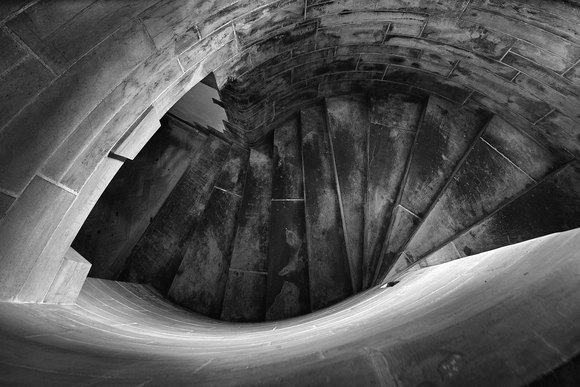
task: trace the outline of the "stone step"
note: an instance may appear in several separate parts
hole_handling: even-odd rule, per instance
[[[326,113],[323,106],[317,105],[301,111],[301,132],[304,172],[305,200],[310,292],[311,307],[314,312],[349,297],[353,292],[342,220],[330,142],[326,120]]]
[[[221,318],[228,321],[251,322],[265,321],[265,304],[267,273],[267,263],[272,175],[272,144],[271,139],[265,143],[250,150],[249,163],[233,247],[232,256],[221,314]]]
[[[457,104],[431,94],[416,140],[411,161],[399,204],[404,209],[397,209],[397,213],[390,231],[389,239],[385,253],[381,258],[380,269],[375,273],[379,277],[384,276],[395,263],[397,255],[416,231],[418,225],[417,218],[422,220],[435,203],[473,143],[480,135],[486,123],[486,119]]]
[[[548,154],[546,150],[497,116],[491,120],[483,133],[446,189],[420,226],[405,250],[405,255],[398,259],[405,262],[396,264],[397,270],[401,270],[407,266],[424,258],[443,247],[443,251],[429,258],[431,263],[443,262],[461,257],[455,246],[447,243],[487,217],[537,184],[536,180],[544,177],[557,167],[559,162]]]
[[[274,130],[272,197],[268,251],[268,270],[266,308],[266,321],[283,319],[305,314],[311,312],[308,276],[308,256],[306,236],[303,177],[300,130],[300,116],[294,115]]]
[[[425,103],[421,98],[399,94],[373,93],[370,98],[370,121],[368,147],[368,168],[365,213],[365,231],[363,273],[363,288],[368,289],[374,276],[376,267],[385,243],[393,212],[396,208],[397,199],[413,144],[420,122]]]
[[[230,145],[214,136],[209,135],[197,157],[192,160],[189,166],[152,221],[127,260],[128,264],[119,279],[126,281],[140,283],[149,283],[164,294],[168,291],[182,260],[182,248],[189,235],[195,230],[203,213],[216,181],[228,157]]]
[[[326,107],[331,149],[334,158],[342,217],[353,289],[356,294],[362,289],[362,266],[363,256],[365,192],[368,166],[367,149],[369,124],[369,116],[367,98],[363,95],[335,97],[326,99]]]
[[[237,218],[241,197],[215,187],[212,191],[210,198],[197,227],[184,246],[181,263],[175,275],[168,293],[169,298],[178,304],[191,310],[213,318],[220,317],[231,257],[231,250],[236,228]]]
[[[432,252],[415,261],[415,265],[410,267],[410,261],[389,273],[383,282],[391,280],[407,270],[417,267],[425,267],[437,265],[457,259],[551,234],[558,233],[580,227],[580,162],[574,160],[550,174],[519,196],[499,207],[489,216],[446,241]]]

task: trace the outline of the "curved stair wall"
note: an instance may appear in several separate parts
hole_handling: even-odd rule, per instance
[[[157,128],[159,119],[187,90],[213,71],[226,100],[230,91],[228,131],[242,146],[254,146],[276,126],[284,125],[289,115],[333,95],[367,91],[372,84],[383,90],[419,96],[436,95],[464,105],[481,116],[490,111],[553,154],[563,168],[552,178],[538,179],[517,163],[549,197],[554,187],[570,188],[578,154],[578,37],[579,13],[575,2],[512,1],[386,2],[251,2],[225,3],[151,0],[142,2],[95,3],[76,5],[30,1],[10,2],[0,7],[1,82],[0,155],[0,297],[5,308],[27,308],[13,303],[59,302],[45,298],[62,273],[71,268],[64,262],[71,243],[101,193],[126,159],[134,156],[126,147],[140,148]],[[465,255],[505,243],[506,239],[493,239],[479,247],[472,239],[489,229],[502,230],[518,213],[528,232],[506,232],[508,242],[535,237],[535,221],[521,214],[537,207],[532,199],[525,204],[507,201],[484,222],[474,216],[466,234],[439,236],[439,246]],[[405,263],[417,266],[429,261],[432,251],[423,249],[415,238],[430,227],[426,219],[405,244]],[[18,322],[8,321],[5,328],[25,343],[33,342],[17,331],[18,324],[34,324],[29,337],[43,330],[30,308]],[[575,194],[568,192],[554,198],[545,211],[550,215]],[[451,206],[461,189],[452,183],[445,199]],[[5,350],[3,364],[16,367],[11,351]],[[566,351],[550,367],[567,360],[572,354]],[[33,353],[46,353],[47,346],[34,344]],[[80,281],[70,285],[71,295],[80,290]],[[68,347],[58,336],[50,345]],[[18,367],[13,373],[16,383],[24,373]],[[517,385],[521,381],[506,377],[506,385]],[[500,374],[517,374],[517,365]],[[281,69],[269,79],[266,69]],[[492,349],[481,343],[480,351],[487,353]],[[525,195],[536,198],[533,187]],[[263,95],[252,86],[269,91]],[[87,268],[78,263],[79,274]],[[427,357],[408,361],[426,362]],[[468,170],[457,169],[459,177]],[[484,141],[499,149],[489,138]],[[26,369],[38,369],[38,362]],[[89,346],[98,346],[96,337]]]

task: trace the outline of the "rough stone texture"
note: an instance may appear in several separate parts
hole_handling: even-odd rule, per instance
[[[249,166],[248,161],[251,153],[246,149],[234,143],[231,148],[228,157],[215,184],[215,186],[223,190],[239,196],[243,196]]]
[[[42,92],[34,104],[29,105],[7,126],[1,131],[0,154],[0,187],[13,192],[21,192],[30,181],[34,173],[54,150],[86,116],[78,112],[89,112],[110,93],[111,88],[118,84],[120,78],[128,75],[135,67],[152,53],[151,45],[146,38],[146,34],[141,25],[135,22],[121,28],[77,62],[56,82]],[[42,124],[34,119],[42,116]],[[69,98],[74,90],[76,98]],[[27,144],[24,148],[18,144]],[[142,49],[135,50],[135,45]]]
[[[409,243],[406,250],[406,254],[410,260],[415,261],[453,237],[460,232],[487,216],[497,208],[514,198],[531,186],[535,183],[531,178],[482,140],[479,140],[470,152],[461,167],[453,177],[453,180],[434,206],[427,217]]]
[[[183,248],[183,256],[181,263],[169,290],[168,296],[177,303],[189,309],[214,318],[219,318],[224,300],[224,295],[231,257],[231,251],[241,198],[230,193],[215,188],[212,193],[199,224]]]
[[[343,217],[350,271],[353,283],[353,289],[355,293],[362,289],[362,272],[364,233],[364,212],[365,190],[367,183],[367,174],[368,166],[367,149],[368,133],[370,125],[368,103],[364,96],[330,98],[326,100],[326,106],[329,132],[340,193],[341,209]]]
[[[301,148],[299,139],[300,137],[300,125],[299,116],[297,115],[290,118],[274,130],[273,165],[272,199],[299,199],[304,197]]]
[[[482,136],[485,141],[535,180],[539,180],[561,165],[557,157],[523,133],[496,116],[489,124]]]
[[[0,59],[0,74],[3,74],[13,67],[25,58],[26,52],[6,31],[2,30],[0,33],[0,48],[2,48],[3,55]]]
[[[27,58],[5,72],[0,74],[0,81],[3,86],[0,96],[0,109],[3,113],[0,119],[0,128],[6,125],[9,119],[16,115],[28,102],[39,94],[54,78],[52,74],[37,60],[33,58]],[[2,42],[0,43],[1,48]]]
[[[7,23],[8,27],[12,30],[46,63],[56,72],[60,74],[77,61],[102,41],[158,0],[148,0],[136,3],[127,1],[120,1],[110,4],[97,1],[84,2],[65,6],[56,2],[42,1],[29,8]]]
[[[579,227],[577,215],[580,195],[578,195],[580,166],[575,161],[551,175],[535,187],[485,220],[454,240],[458,250],[465,255],[470,255],[534,238],[543,235],[560,232]]]
[[[239,214],[231,261],[231,269],[246,270],[266,273],[267,267],[267,259],[271,193],[272,175],[272,147],[271,142],[251,150],[249,160],[248,172],[245,181],[244,192]]]
[[[230,147],[227,143],[213,136],[208,137],[202,149],[192,161],[180,179],[135,247],[127,260],[127,264],[121,278],[138,283],[151,283],[162,292],[167,292],[182,261],[183,257],[182,248],[188,237],[195,230],[210,196],[214,185],[226,160]]]
[[[407,209],[400,205],[395,210],[388,242],[385,252],[377,272],[375,272],[375,277],[381,277],[387,273],[391,266],[397,266],[399,261],[404,262],[404,267],[408,266],[407,264],[406,255],[403,253],[401,257],[397,254],[404,246],[411,234],[421,222],[421,218]]]
[[[306,223],[311,306],[312,310],[318,310],[337,302],[351,295],[353,291],[349,268],[336,183],[330,146],[325,119],[325,112],[322,107],[318,106],[301,111],[302,146],[304,166]]]
[[[267,273],[262,273],[243,271],[229,270],[228,277],[221,314],[221,319],[228,321],[239,322],[259,322],[264,321],[266,312],[265,305],[266,289]]]
[[[396,202],[409,157],[410,151],[418,129],[423,107],[421,99],[395,94],[374,94],[370,101],[371,108],[370,117],[372,123],[370,127],[368,160],[369,166],[365,213],[365,259],[363,264],[364,288],[369,286],[382,252]]]
[[[403,193],[401,204],[419,216],[424,215],[458,163],[483,127],[485,120],[466,110],[464,111],[454,109],[454,105],[442,99],[433,97],[429,101],[418,136],[409,171],[409,175]]]

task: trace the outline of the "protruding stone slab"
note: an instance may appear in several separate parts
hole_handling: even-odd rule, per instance
[[[158,118],[155,109],[151,106],[134,122],[126,133],[113,148],[111,152],[127,159],[133,160],[146,143],[148,142],[161,125]]]
[[[73,249],[69,248],[63,259],[59,270],[47,294],[44,299],[43,303],[62,304],[71,304],[75,302],[80,292],[91,266],[89,262],[77,252]]]
[[[214,188],[201,219],[194,232],[188,240],[183,250],[183,258],[167,295],[180,305],[199,313],[215,318],[220,317],[223,300],[231,257],[231,248],[234,237],[238,211],[241,200],[239,196]]]
[[[312,310],[318,310],[344,299],[353,294],[343,229],[332,157],[325,119],[326,113],[322,106],[315,106],[301,111],[302,144],[304,165],[306,222],[308,247],[310,294]]]

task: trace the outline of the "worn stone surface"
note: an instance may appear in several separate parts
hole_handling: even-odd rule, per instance
[[[554,110],[540,121],[535,127],[540,130],[535,130],[534,133],[539,142],[543,144],[547,144],[554,148],[558,149],[557,153],[560,159],[569,160],[571,154],[577,157],[580,157],[580,144],[576,142],[580,128],[579,124],[557,110]]]
[[[195,230],[187,240],[181,252],[182,258],[178,269],[168,291],[168,296],[178,304],[196,312],[215,318],[219,318],[221,311],[231,257],[231,251],[238,211],[241,200],[238,196],[214,188],[202,216]]]
[[[0,108],[3,113],[0,119],[0,128],[7,124],[8,120],[17,114],[28,102],[39,94],[53,79],[53,75],[40,62],[33,58],[27,58],[6,72],[0,75],[0,82],[4,86],[0,92]]]
[[[348,262],[346,247],[336,183],[324,109],[320,105],[301,111],[302,148],[304,164],[305,194],[306,222],[311,309],[316,310],[321,309],[345,298],[351,295],[353,291]]]
[[[233,194],[240,196],[244,193],[244,187],[246,180],[248,169],[248,161],[251,153],[246,149],[236,144],[233,144],[227,157],[227,159],[215,184],[215,186]]]
[[[287,120],[274,130],[273,161],[272,199],[299,199],[304,197],[302,166],[302,161],[300,135],[300,126],[299,115],[295,115],[287,119]]]
[[[250,153],[248,170],[245,182],[243,197],[240,209],[231,261],[231,269],[266,272],[267,268],[268,236],[269,232],[272,173],[272,142],[263,144],[259,147],[251,149]]]
[[[326,106],[329,130],[340,193],[341,202],[349,262],[354,291],[356,293],[362,289],[362,271],[364,236],[364,212],[365,190],[367,182],[368,159],[367,154],[368,134],[370,123],[369,118],[368,103],[365,96],[330,98],[326,100]]]
[[[553,62],[557,63],[559,58],[567,63],[571,64],[578,60],[580,53],[580,46],[564,39],[554,34],[523,22],[506,17],[497,13],[494,13],[471,6],[463,13],[463,18],[488,26],[496,30],[504,32],[524,40],[531,43],[524,43],[520,40],[517,45],[512,48],[515,52],[541,63],[538,58],[532,47],[543,47],[554,60]]]
[[[2,30],[0,33],[0,47],[3,53],[2,58],[0,58],[0,74],[3,74],[13,67],[25,58],[26,52],[9,34]]]
[[[423,216],[430,206],[435,198],[450,176],[450,174],[483,127],[485,120],[469,111],[457,109],[454,105],[440,98],[431,97],[428,104],[418,136],[409,171],[409,175],[403,193],[401,204],[419,216]]]
[[[402,260],[398,258],[398,254],[405,244],[411,234],[421,222],[421,218],[400,205],[395,210],[393,217],[389,238],[385,249],[385,253],[380,262],[378,262],[376,270],[374,273],[375,278],[380,278],[387,273],[392,266],[398,263],[394,263]],[[406,257],[403,251],[403,257]]]
[[[497,208],[516,197],[534,184],[534,180],[518,168],[480,138],[468,155],[461,167],[453,177],[453,180],[434,206],[425,220],[407,246],[406,253],[410,260],[415,261],[446,242],[462,231],[488,215]]]
[[[482,136],[487,143],[512,162],[519,168],[536,180],[539,180],[555,169],[561,164],[557,157],[525,134],[507,123],[506,121],[496,116],[489,124]]]
[[[300,315],[310,312],[310,303],[308,273],[308,261],[306,235],[304,200],[299,200],[304,197],[300,127],[300,115],[293,115],[274,129],[273,169],[272,196],[268,250],[268,270],[266,311],[266,321],[277,320]]]
[[[537,186],[465,233],[453,241],[461,254],[470,255],[534,238],[543,235],[564,231],[578,227],[578,214],[579,197],[578,193],[580,177],[580,167],[576,160],[559,171],[551,175]]]
[[[65,7],[58,3],[43,1],[29,8],[6,24],[55,71],[60,74],[73,64],[102,41],[111,35],[137,15],[152,5],[158,0],[148,0],[136,3],[125,1],[119,1],[112,4],[97,2],[84,2]]]
[[[442,17],[431,17],[428,22],[421,36],[427,38],[461,47],[476,53],[485,55],[497,60],[501,59],[503,56],[516,41],[514,37],[487,28],[482,25],[459,19],[454,19]]]
[[[234,322],[259,322],[264,321],[266,310],[266,291],[267,273],[263,273],[243,271],[239,271],[231,269],[228,274],[221,315],[221,319]]]
[[[305,219],[304,201],[272,201],[269,242],[268,249],[268,268],[267,297],[266,304],[267,308],[266,317],[267,321],[277,320],[305,314],[310,312],[308,254]]]
[[[209,136],[197,156],[190,164],[133,250],[127,261],[127,265],[120,278],[131,282],[144,283],[151,283],[162,292],[167,292],[183,258],[182,248],[188,237],[195,229],[200,220],[212,191],[215,182],[218,177],[228,155],[230,146],[214,136]]]
[[[381,254],[384,245],[398,193],[408,160],[410,151],[417,132],[423,108],[423,104],[420,99],[399,94],[376,94],[372,95],[370,102],[370,118],[373,123],[370,128],[369,139],[369,167],[365,214],[365,257],[363,265],[364,281],[365,287],[369,286]]]

